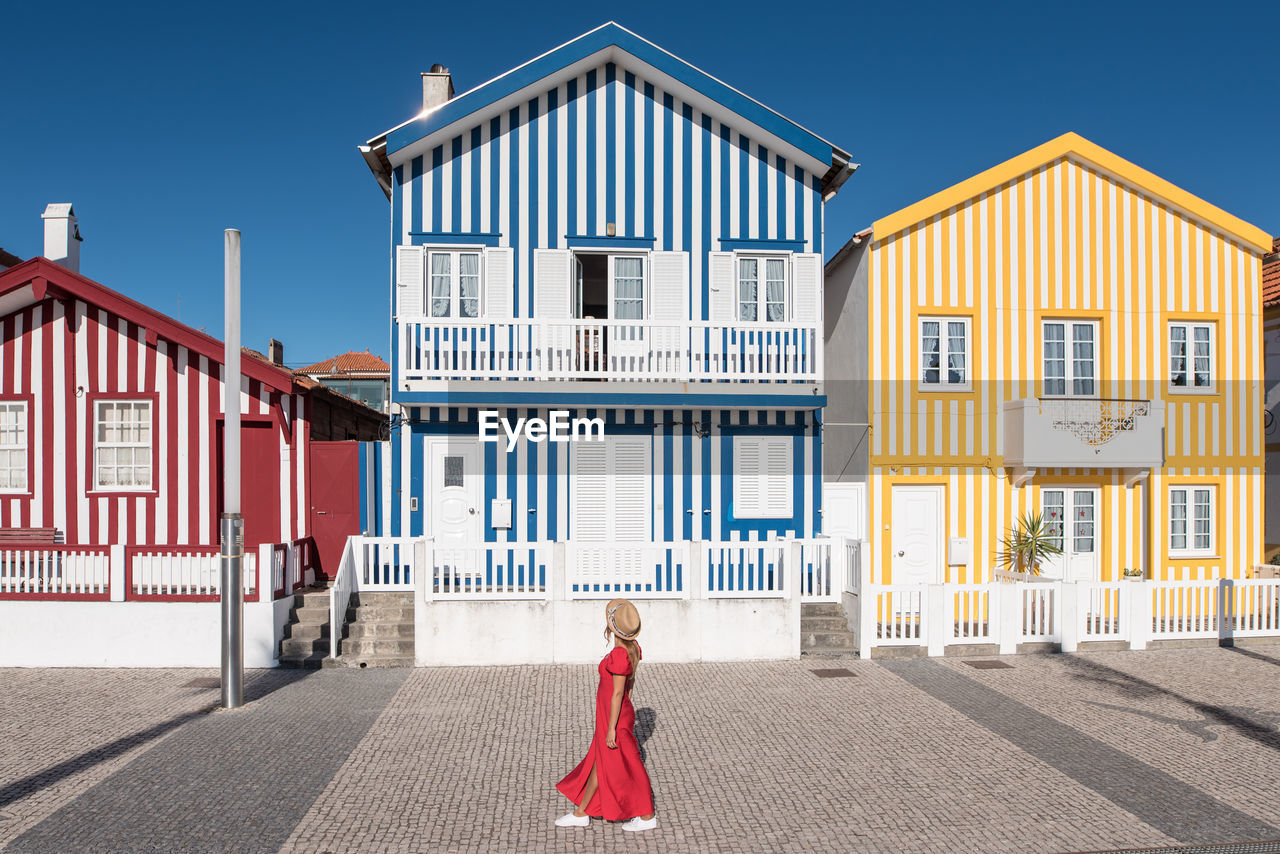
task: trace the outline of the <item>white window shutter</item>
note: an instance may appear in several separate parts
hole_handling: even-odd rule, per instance
[[[493,247],[485,250],[485,285],[484,318],[496,321],[507,321],[512,319],[513,291],[513,250],[509,247]]]
[[[774,437],[763,442],[764,494],[764,505],[761,514],[773,518],[788,518],[793,515],[792,474],[792,438]]]
[[[792,259],[792,321],[798,324],[816,324],[820,322],[822,262],[820,255],[815,253],[796,253]]]
[[[609,506],[610,487],[608,473],[607,442],[578,442],[573,445],[573,486],[572,497],[573,505],[571,537],[575,540],[587,542],[601,542],[610,540],[610,518]]]
[[[571,318],[571,274],[573,262],[572,252],[568,250],[546,249],[535,249],[533,257],[534,308],[533,315],[535,319],[561,320]]]
[[[760,516],[761,504],[761,469],[760,465],[761,449],[761,439],[738,436],[735,440],[734,481],[734,516],[740,518],[753,518]]]
[[[423,260],[424,252],[421,246],[397,246],[396,267],[397,298],[396,313],[397,318],[405,318],[421,316],[423,312]]]
[[[737,317],[736,306],[736,285],[733,252],[711,252],[709,256],[709,318],[712,323],[725,324],[732,324]]]
[[[613,506],[610,513],[614,527],[613,539],[620,541],[646,541],[651,539],[650,509],[652,476],[651,467],[651,438],[643,436],[618,437],[611,442],[610,473],[612,477],[612,490]]]
[[[651,257],[651,303],[650,318],[655,321],[682,323],[689,319],[689,253],[681,251],[654,251]]]

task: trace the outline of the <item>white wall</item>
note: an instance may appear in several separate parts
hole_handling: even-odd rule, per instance
[[[216,602],[85,602],[0,600],[0,667],[219,667],[221,654],[220,605]],[[273,601],[244,603],[244,663],[246,668],[264,668],[277,666],[278,641],[293,597]]]
[[[416,633],[416,662],[419,666],[566,663],[595,663],[608,651],[603,633],[605,623],[604,600],[558,601],[421,601],[415,607]],[[798,658],[800,653],[799,599],[736,599],[634,600],[643,623],[639,641],[648,662],[725,661]]]

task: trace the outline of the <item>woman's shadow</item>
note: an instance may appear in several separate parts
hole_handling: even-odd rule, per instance
[[[655,710],[649,707],[643,707],[636,710],[636,719],[634,729],[635,736],[638,744],[642,761],[648,763],[648,754],[645,748],[646,743],[656,729],[657,714]]]

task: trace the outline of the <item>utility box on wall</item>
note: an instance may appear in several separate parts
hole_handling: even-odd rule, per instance
[[[492,499],[491,504],[491,523],[493,528],[498,529],[511,529],[513,520],[512,517],[512,501],[509,499]]]
[[[972,549],[970,537],[953,537],[948,539],[947,558],[948,566],[968,565],[972,557]]]

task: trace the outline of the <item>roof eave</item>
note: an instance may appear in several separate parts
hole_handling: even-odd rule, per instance
[[[386,135],[371,140],[369,144],[357,147],[388,200],[392,198],[392,167],[386,155]]]

